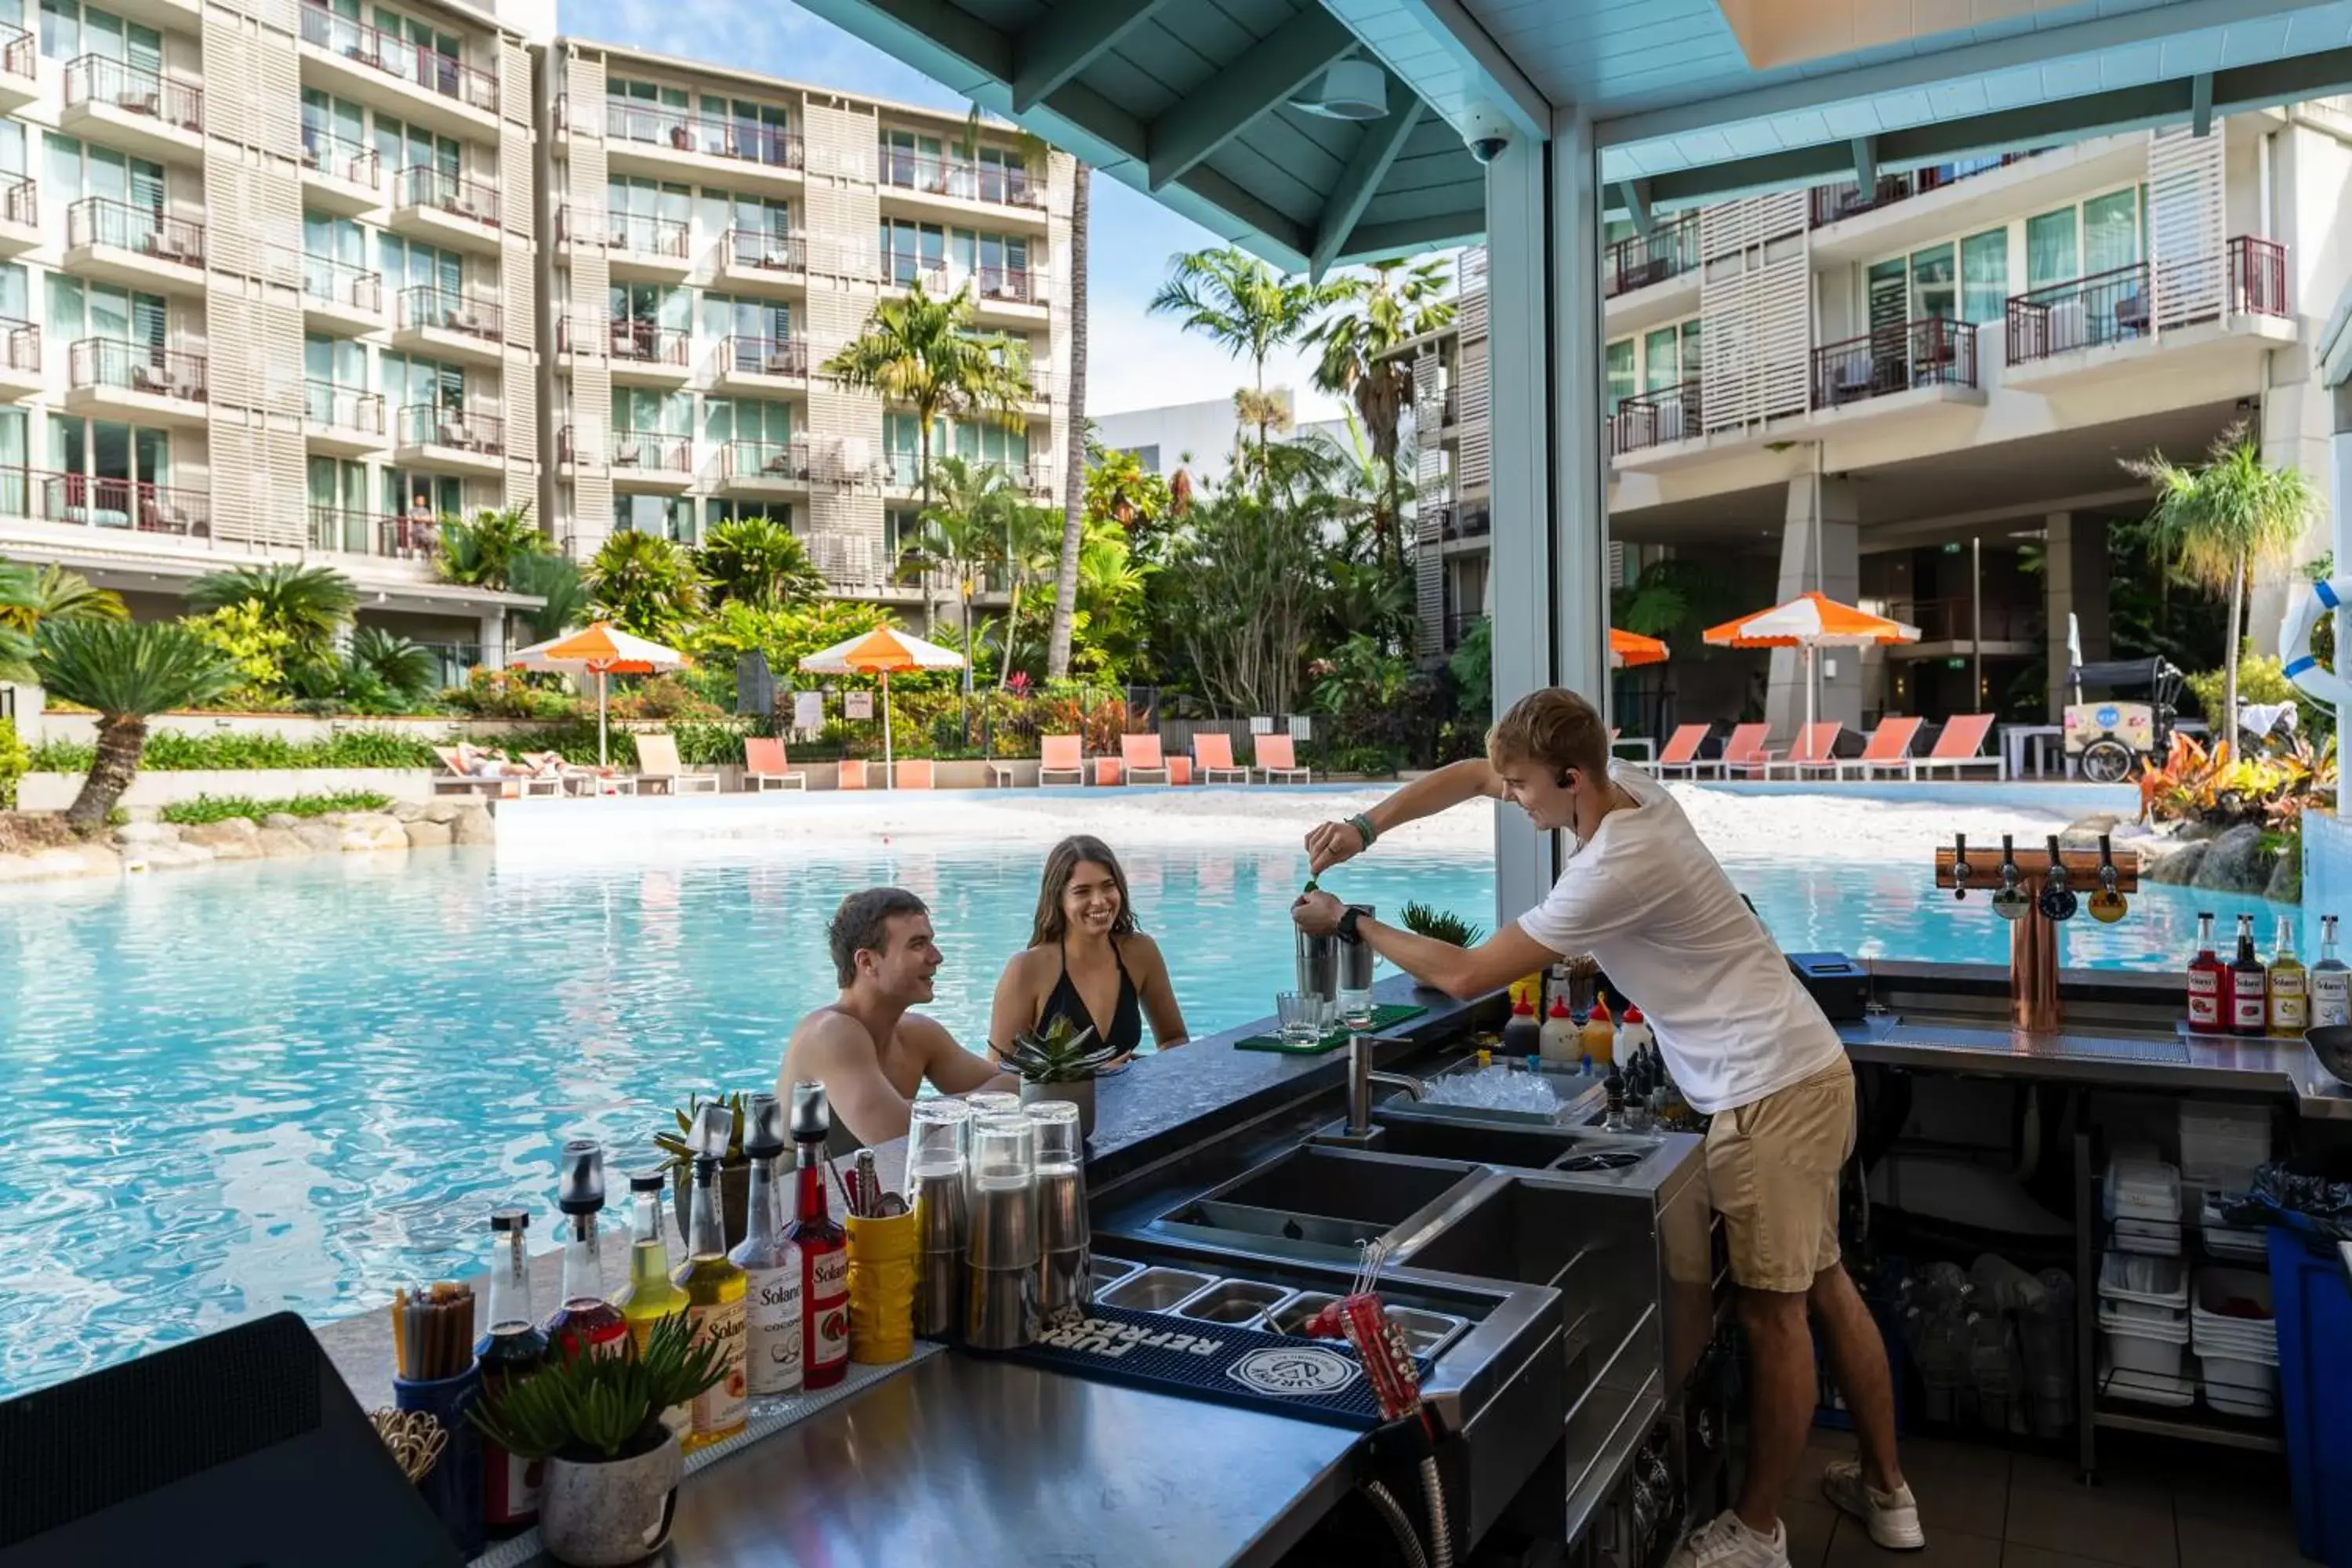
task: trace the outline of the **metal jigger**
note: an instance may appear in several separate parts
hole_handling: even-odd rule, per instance
[[[559,1162],[559,1208],[566,1215],[594,1215],[604,1207],[604,1152],[596,1140],[574,1139],[564,1143]]]

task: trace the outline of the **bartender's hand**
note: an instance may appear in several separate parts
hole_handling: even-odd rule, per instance
[[[1335,895],[1322,891],[1302,894],[1293,906],[1292,912],[1295,924],[1307,934],[1317,936],[1329,935],[1336,932],[1346,907]],[[1339,825],[1352,838],[1354,830]]]
[[[1362,832],[1355,825],[1346,822],[1325,822],[1310,831],[1306,839],[1311,874],[1319,877],[1324,871],[1361,853],[1366,847]]]

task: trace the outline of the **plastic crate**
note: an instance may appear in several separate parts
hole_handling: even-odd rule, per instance
[[[2282,1224],[2268,1232],[2271,1278],[2280,1363],[2280,1383],[2299,1545],[2304,1555],[2336,1568],[2352,1568],[2352,1426],[2344,1416],[2352,1406],[2352,1296],[2335,1242]]]

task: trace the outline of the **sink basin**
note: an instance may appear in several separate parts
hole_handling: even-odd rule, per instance
[[[1311,1145],[1300,1146],[1256,1168],[1207,1195],[1211,1201],[1295,1215],[1367,1223],[1381,1230],[1403,1221],[1454,1188],[1471,1172],[1459,1162],[1397,1160],[1367,1152]]]
[[[1558,1288],[1585,1250],[1587,1224],[1593,1199],[1574,1190],[1513,1180],[1499,1185],[1433,1237],[1397,1258],[1414,1268]]]
[[[1382,1130],[1378,1148],[1397,1154],[1480,1163],[1502,1167],[1590,1174],[1633,1167],[1661,1146],[1656,1139],[1615,1133],[1591,1133],[1510,1125],[1496,1125],[1455,1119],[1424,1120],[1414,1112],[1376,1111],[1374,1121]]]

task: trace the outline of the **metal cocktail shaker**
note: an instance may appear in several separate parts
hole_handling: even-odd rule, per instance
[[[1347,945],[1335,934],[1312,935],[1301,930],[1295,931],[1297,993],[1321,997],[1327,1019],[1336,1007],[1340,978],[1341,949]]]
[[[908,1195],[918,1231],[918,1275],[914,1310],[914,1332],[926,1338],[951,1337],[961,1331],[966,1286],[964,1256],[969,1239],[966,1145],[970,1135],[970,1108],[959,1100],[941,1099],[919,1101],[912,1109],[907,1155]]]
[[[1034,1130],[1036,1183],[1039,1199],[1040,1311],[1048,1324],[1060,1315],[1083,1311],[1091,1302],[1090,1234],[1078,1109],[1067,1101],[1043,1101],[1027,1108]]]
[[[978,1349],[1008,1349],[1032,1342],[1039,1331],[1038,1289],[1040,1247],[1034,1128],[1026,1115],[1001,1114],[980,1117],[972,1129],[965,1342]]]

